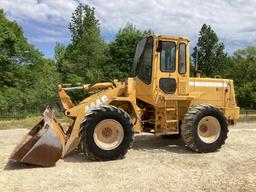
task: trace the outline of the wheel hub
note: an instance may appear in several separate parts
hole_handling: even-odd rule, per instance
[[[203,133],[207,132],[208,128],[207,125],[203,124],[199,127],[199,128],[202,133]]]
[[[107,127],[105,128],[104,128],[102,132],[102,136],[105,138],[111,137],[112,133],[112,129]]]
[[[94,130],[94,132],[93,136],[95,144],[100,148],[104,150],[112,150],[116,148],[120,145],[123,140],[124,136],[124,131],[122,125],[117,121],[113,119],[104,119],[97,124]]]
[[[209,144],[214,142],[219,138],[221,131],[221,127],[219,122],[218,119],[212,116],[204,116],[199,122],[197,128],[197,133],[200,139],[204,142]]]

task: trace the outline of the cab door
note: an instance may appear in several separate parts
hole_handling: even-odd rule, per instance
[[[177,49],[177,43],[176,41],[168,40],[161,40],[159,44],[159,53],[160,51],[159,62],[160,66],[158,67],[160,68],[158,76],[158,83],[160,90],[166,94],[177,94],[177,73],[176,71],[178,50]]]
[[[188,42],[186,41],[179,41],[179,44],[177,45],[178,49],[178,66],[177,75],[178,91],[178,95],[188,95],[189,93],[189,56],[189,51]]]

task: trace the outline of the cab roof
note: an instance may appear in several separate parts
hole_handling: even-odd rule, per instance
[[[189,42],[190,41],[188,37],[184,36],[180,36],[170,35],[162,35],[156,34],[151,36],[161,39],[165,39],[178,40],[185,40]]]

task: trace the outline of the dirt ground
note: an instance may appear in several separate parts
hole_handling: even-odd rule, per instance
[[[8,163],[8,157],[19,140],[28,130],[26,129],[20,129],[0,130],[0,190],[4,192],[9,191],[70,191],[74,192],[79,191],[183,191],[225,191],[236,192],[248,191],[255,192],[256,190],[256,123],[240,123],[236,127],[230,128],[229,137],[225,144],[220,151],[214,153],[204,154],[200,154],[192,152],[184,147],[181,140],[177,139],[173,140],[163,139],[159,137],[147,134],[137,135],[133,148],[128,152],[125,159],[121,160],[105,162],[94,162],[86,160],[82,154],[74,152],[63,160],[59,160],[55,167],[46,168],[36,167],[20,164]]]

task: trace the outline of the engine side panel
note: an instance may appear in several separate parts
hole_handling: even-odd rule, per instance
[[[227,118],[230,122],[231,123],[236,123],[239,118],[239,108],[236,103],[234,90],[233,81],[228,79],[223,79],[203,78],[190,78],[189,83],[190,87],[190,95],[195,97],[191,103],[191,106],[195,106],[194,105],[206,103],[207,104],[211,104],[221,109],[224,113]]]

